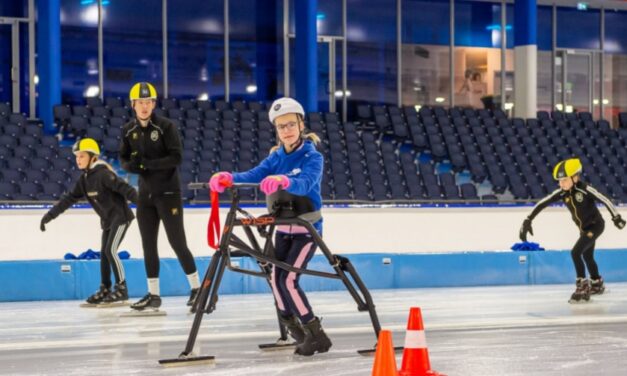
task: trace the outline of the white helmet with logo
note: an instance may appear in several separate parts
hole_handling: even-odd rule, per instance
[[[301,104],[295,100],[287,97],[283,97],[274,101],[271,106],[269,112],[269,119],[272,124],[276,118],[283,115],[293,113],[301,115],[304,119],[305,114],[304,110]]]

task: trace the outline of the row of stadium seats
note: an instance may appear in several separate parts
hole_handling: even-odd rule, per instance
[[[503,117],[478,116],[480,111],[465,112],[467,116],[450,116],[450,112],[445,112],[436,117],[437,111],[417,111],[410,107],[383,112],[386,122],[376,121],[376,131],[409,142],[417,149],[429,153],[437,161],[449,160],[455,171],[469,170],[474,181],[481,182],[488,179],[496,193],[504,193],[507,188],[518,199],[540,198],[554,189],[555,184],[550,175],[551,168],[560,160],[571,157],[580,157],[585,167],[584,177],[615,200],[627,201],[625,186],[625,172],[627,129],[612,130],[605,119],[594,122],[589,114],[581,113],[576,116],[554,112],[551,117],[540,115],[542,119],[508,119]],[[369,126],[374,118],[362,119]]]
[[[550,175],[551,167],[561,159],[576,155],[584,161],[585,177],[601,190],[617,200],[627,201],[625,178],[625,130],[612,131],[606,121],[595,122],[585,114],[538,113],[538,119],[509,119],[500,111],[434,107],[409,107],[362,106],[357,120],[343,124],[336,113],[310,113],[307,117],[309,127],[322,138],[320,150],[325,156],[323,199],[343,202],[358,201],[429,201],[497,199],[495,195],[477,196],[477,185],[490,185],[493,194],[524,200],[540,198],[556,187]],[[159,113],[172,119],[180,131],[184,147],[182,171],[183,184],[193,181],[205,181],[218,170],[240,171],[249,169],[265,157],[276,142],[272,126],[268,121],[265,104],[261,104],[262,111],[251,110],[249,105],[235,109],[235,102],[229,109],[199,108],[199,102],[181,100],[160,103]],[[62,185],[70,179],[75,170],[71,153],[61,151],[55,138],[41,134],[41,129],[28,124],[21,126],[11,122],[11,116],[0,116],[1,131],[0,136],[0,181],[14,185],[11,194],[0,193],[4,199],[24,198],[20,184],[26,182],[39,184],[39,196],[29,189],[28,197],[35,199],[44,197],[43,183],[52,182]],[[123,126],[131,114],[126,107],[117,106],[119,116],[101,116],[79,111],[68,118],[75,131],[99,141],[106,156],[116,159]],[[66,175],[49,178],[47,172],[57,169]],[[458,185],[460,175],[469,174],[472,180]],[[248,200],[264,200],[258,192],[251,192]],[[185,199],[194,200],[195,194],[184,189]],[[442,172],[441,165],[450,165],[451,171]]]

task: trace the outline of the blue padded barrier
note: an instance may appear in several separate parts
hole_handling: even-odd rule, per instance
[[[398,254],[380,253],[347,255],[365,283],[371,289],[470,286],[555,284],[574,282],[574,270],[569,251],[547,251],[543,252],[525,251],[507,252],[468,252],[421,254]],[[99,260],[34,260],[30,261],[0,261],[0,283],[3,287],[0,291],[0,301],[62,300],[73,299],[84,299],[96,290],[100,282]],[[596,250],[595,255],[603,276],[608,283],[627,281],[627,249],[615,250]],[[264,279],[226,270],[220,288],[220,294],[269,293],[269,287]],[[189,287],[177,259],[167,258],[161,260],[161,295],[166,296],[185,295],[189,294]],[[144,295],[147,290],[143,259],[138,259],[123,260],[130,296],[137,297]],[[340,281],[303,275],[300,285],[307,291],[320,291],[345,290]],[[333,270],[323,256],[317,254],[310,263],[310,269],[325,271]],[[249,258],[233,259],[243,269],[258,270],[256,262]],[[209,257],[196,258],[199,273],[202,278],[210,261]]]

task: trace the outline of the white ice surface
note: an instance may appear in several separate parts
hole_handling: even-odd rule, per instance
[[[334,343],[331,352],[307,358],[293,355],[289,352],[260,352],[257,344],[273,342],[278,336],[271,295],[221,295],[215,312],[205,317],[195,349],[196,354],[216,356],[216,364],[169,368],[160,367],[157,360],[176,357],[184,348],[193,316],[186,314],[185,297],[164,298],[165,317],[135,318],[118,318],[127,308],[103,309],[78,308],[79,301],[10,303],[0,303],[0,374],[21,375],[45,374],[50,375],[268,375],[301,376],[370,375],[373,359],[357,355],[355,350],[373,347],[375,339],[367,312],[359,312],[347,292],[309,293],[316,314],[323,317],[323,325]],[[432,368],[449,376],[526,375],[627,375],[627,284],[610,284],[608,292],[586,304],[570,305],[567,300],[574,287],[570,285],[386,290],[372,292],[382,327],[392,330],[395,345],[402,346],[409,307],[417,305],[422,308]]]

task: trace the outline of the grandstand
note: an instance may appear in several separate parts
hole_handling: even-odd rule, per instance
[[[560,160],[573,156],[583,159],[585,179],[618,202],[627,202],[627,124],[622,123],[620,128],[612,129],[606,120],[594,121],[589,112],[571,113],[539,111],[536,119],[509,119],[503,111],[453,107],[409,106],[401,107],[363,104],[358,106],[355,118],[343,123],[338,113],[308,113],[308,127],[322,138],[320,149],[325,158],[323,197],[329,203],[395,202],[400,203],[472,203],[525,202],[543,197],[555,188],[550,169]],[[0,144],[0,197],[5,200],[32,201],[54,201],[67,187],[76,171],[69,147],[63,145],[78,137],[90,137],[99,141],[107,158],[116,161],[122,127],[133,115],[128,103],[117,97],[104,100],[91,100],[83,105],[59,105],[54,108],[55,124],[68,141],[60,144],[54,136],[45,135],[38,121],[28,121],[23,114],[9,113],[9,104],[2,105]],[[181,132],[184,150],[181,168],[184,196],[187,201],[206,200],[185,188],[188,182],[207,181],[215,171],[246,171],[267,156],[275,141],[274,130],[267,117],[267,103],[238,101],[232,102],[165,99],[160,101],[156,113],[171,119]],[[263,202],[262,192],[253,192],[244,199],[253,202]],[[621,122],[627,119],[627,113],[620,113]]]

